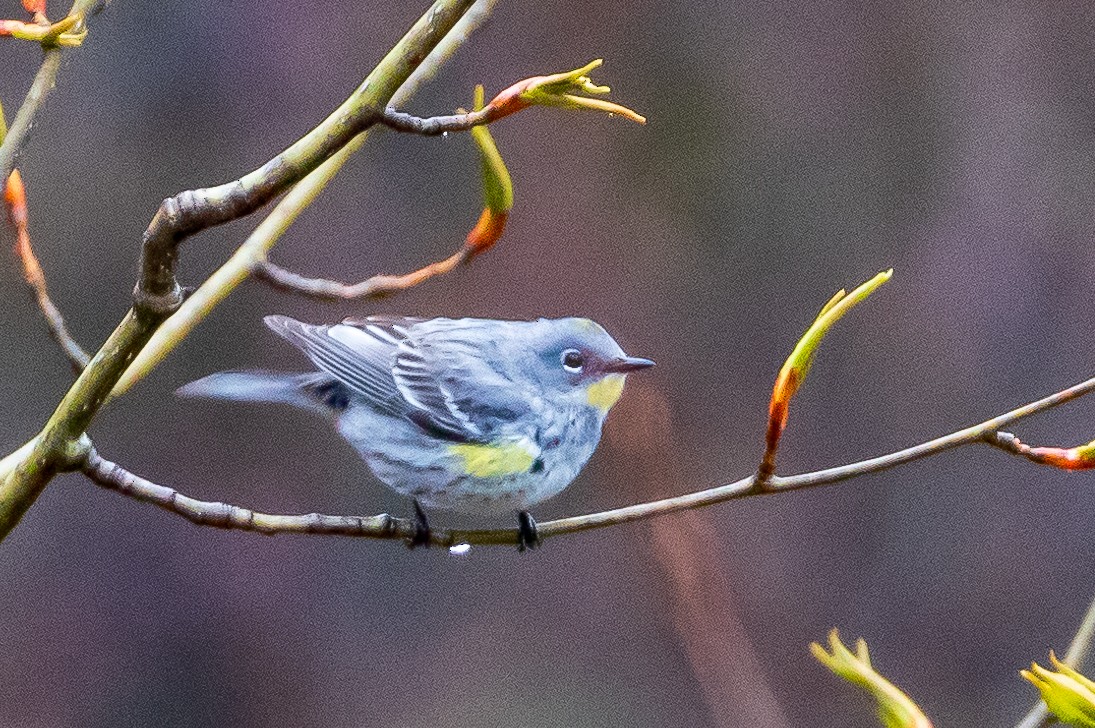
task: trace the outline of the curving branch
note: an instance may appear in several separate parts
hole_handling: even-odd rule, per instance
[[[439,275],[443,275],[471,259],[472,251],[465,246],[447,258],[431,263],[410,273],[399,275],[375,275],[361,282],[348,284],[326,279],[305,277],[265,260],[256,261],[252,269],[253,276],[279,290],[324,300],[361,300],[378,299],[404,291]]]
[[[573,71],[529,78],[508,87],[481,110],[423,119],[386,107],[400,85],[422,61],[421,47],[405,44],[406,38],[383,61],[393,66],[385,73],[374,73],[336,110],[307,135],[256,170],[226,184],[184,192],[164,200],[144,234],[140,279],[134,295],[136,307],[157,311],[166,308],[173,312],[180,304],[175,271],[179,245],[192,234],[251,214],[290,188],[366,130],[378,123],[403,131],[429,135],[468,130],[535,105],[597,110],[645,123],[645,118],[624,106],[574,93],[607,94],[610,88],[593,84],[587,74],[602,63],[598,60]],[[426,46],[432,49],[470,6],[473,0],[439,0],[408,34],[439,34]]]
[[[250,272],[256,278],[280,290],[320,299],[337,301],[375,299],[404,291],[471,261],[478,255],[491,249],[502,236],[514,201],[514,193],[512,180],[490,132],[484,125],[470,130],[480,154],[483,188],[484,208],[476,224],[467,235],[461,248],[446,258],[403,275],[377,275],[355,284],[348,284],[320,278],[308,278],[274,264],[264,255],[254,259]],[[483,86],[477,86],[475,97],[475,109],[483,107]]]
[[[453,132],[468,131],[478,126],[485,125],[535,105],[574,109],[585,109],[619,116],[644,125],[646,118],[627,107],[590,95],[608,94],[611,88],[594,84],[588,74],[602,65],[603,59],[597,59],[583,67],[570,71],[524,79],[503,90],[484,106],[471,111],[459,110],[456,114],[427,117],[419,117],[388,106],[379,112],[377,121],[397,131],[426,136],[436,136]]]
[[[685,510],[705,507],[739,498],[818,487],[889,469],[961,446],[991,441],[1002,427],[1078,398],[1095,390],[1095,377],[978,424],[900,451],[842,466],[786,477],[752,475],[729,484],[687,494],[596,513],[543,522],[538,525],[538,534],[541,539],[627,523]],[[377,539],[410,541],[416,537],[416,521],[383,514],[372,516],[353,516],[314,514],[298,515],[271,515],[223,503],[199,501],[130,473],[120,466],[102,459],[89,447],[73,469],[80,470],[98,485],[156,505],[199,525],[272,534],[285,533],[332,535]],[[517,529],[443,530],[430,528],[428,545],[448,547],[501,545],[520,546],[520,535]]]

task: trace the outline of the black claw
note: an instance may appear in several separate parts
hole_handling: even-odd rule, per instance
[[[535,520],[529,512],[521,510],[518,514],[518,548],[519,552],[523,552],[527,549],[535,549],[540,545],[541,541],[538,532],[538,528]]]
[[[415,530],[414,534],[408,542],[408,547],[413,549],[419,546],[428,547],[431,539],[431,532],[426,514],[416,497],[413,501],[415,516]]]

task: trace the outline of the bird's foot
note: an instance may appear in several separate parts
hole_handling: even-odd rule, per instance
[[[518,548],[519,552],[523,552],[527,549],[534,549],[538,547],[541,542],[536,521],[528,511],[520,511],[518,514]]]
[[[416,497],[413,501],[414,509],[415,530],[413,536],[408,540],[407,545],[411,550],[419,546],[428,547],[431,539],[431,530],[425,513],[419,501]]]

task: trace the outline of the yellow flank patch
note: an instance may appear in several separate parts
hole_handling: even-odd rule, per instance
[[[523,444],[516,442],[507,442],[498,444],[488,444],[466,443],[450,445],[448,450],[463,462],[465,474],[477,477],[500,477],[529,471],[535,460],[534,455]]]
[[[586,393],[589,404],[606,412],[616,403],[622,394],[625,380],[625,376],[621,374],[608,374],[588,386]]]

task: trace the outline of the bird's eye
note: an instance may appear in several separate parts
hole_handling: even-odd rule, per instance
[[[577,373],[581,371],[584,363],[584,359],[582,355],[578,350],[572,349],[568,349],[562,353],[562,363],[565,370],[572,373]]]

